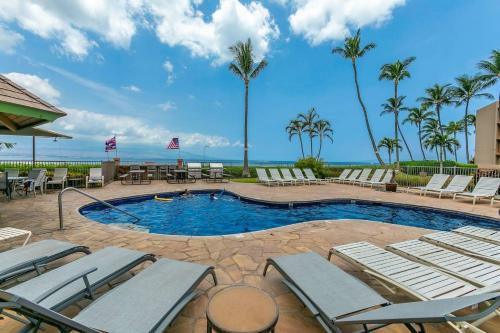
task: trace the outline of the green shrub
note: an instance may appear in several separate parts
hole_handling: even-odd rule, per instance
[[[313,157],[307,157],[309,158],[300,159],[295,163],[295,167],[301,169],[308,168],[312,169],[313,173],[318,177],[322,178],[330,176],[330,172],[326,169],[324,163],[320,160],[317,159]]]
[[[435,167],[439,167],[440,165],[439,161],[433,160],[427,160],[423,161],[404,161],[400,162],[400,166],[424,166]],[[443,161],[443,167],[454,167],[471,168],[475,168],[478,166],[474,164],[457,163],[459,162],[449,161]]]

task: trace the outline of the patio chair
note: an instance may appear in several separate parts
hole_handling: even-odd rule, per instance
[[[10,199],[11,195],[10,191],[11,191],[10,183],[9,182],[8,177],[8,173],[6,172],[0,172],[0,192],[4,193],[8,201]]]
[[[279,169],[272,168],[270,169],[269,170],[271,178],[271,179],[284,186],[287,184],[292,185],[294,184],[294,182],[290,180],[286,180],[282,178],[278,170]]]
[[[310,168],[304,168],[303,170],[305,174],[306,180],[307,178],[310,182],[318,184],[327,184],[329,181],[326,179],[316,178],[316,177],[313,172]]]
[[[386,173],[384,175],[381,181],[372,180],[373,178],[373,176],[371,180],[367,181],[366,181],[361,185],[364,186],[364,185],[368,186],[368,185],[373,188],[375,186],[383,186],[386,184],[391,182],[393,177],[393,171],[392,169],[388,169]]]
[[[87,333],[94,333],[107,332],[111,333],[134,332],[164,332],[185,306],[199,294],[196,289],[210,273],[213,277],[215,285],[217,282],[213,267],[192,263],[166,259],[160,259],[127,281],[103,295],[93,302],[71,319],[54,311],[44,304],[33,300],[27,299],[10,291],[0,291],[0,306],[7,310],[10,310],[35,322],[43,322],[56,327],[62,332],[76,331]]]
[[[159,175],[158,175],[160,180],[167,179],[168,179],[170,174],[169,173],[169,169],[168,165],[160,165],[158,169],[158,171]]]
[[[420,239],[452,250],[458,252],[497,264],[500,264],[500,245],[494,244],[468,237],[455,233],[443,231],[425,235],[420,238]]]
[[[445,189],[430,189],[432,188],[427,189],[425,194],[424,195],[428,192],[431,193],[437,193],[439,194],[439,198],[441,198],[443,194],[448,194],[452,195],[457,193],[461,193],[465,190],[472,179],[473,177],[471,176],[457,175],[452,178],[452,179]]]
[[[363,182],[367,181],[369,176],[371,173],[372,169],[366,168],[364,169],[363,169],[361,173],[357,179],[350,181],[353,184],[351,185],[360,184]]]
[[[19,169],[8,168],[4,170],[6,171],[4,172],[7,172],[10,178],[11,177],[19,177],[19,173],[20,173]]]
[[[472,192],[463,192],[454,194],[453,199],[454,201],[458,197],[473,198],[473,206],[478,201],[483,198],[490,199],[490,205],[493,206],[496,194],[500,185],[500,178],[485,177],[481,177],[474,188]]]
[[[197,163],[189,162],[191,163],[187,163],[188,177],[188,178],[192,179],[196,181],[196,179],[201,179],[202,177],[202,167],[201,163]]]
[[[25,193],[32,192],[36,198],[36,191],[37,187],[39,189],[41,194],[43,195],[44,189],[45,187],[46,169],[33,169],[29,171],[27,178],[25,181]]]
[[[435,245],[430,243],[419,240],[408,241],[397,243],[386,246],[386,249],[397,254],[426,265],[431,266],[456,276],[461,279],[480,287],[493,286],[500,284],[500,265],[493,264],[479,259],[455,252]]]
[[[89,170],[89,174],[86,178],[85,183],[86,189],[91,184],[99,184],[102,188],[104,185],[104,177],[102,173],[102,169],[100,168],[90,168]]]
[[[260,168],[256,168],[256,170],[258,178],[259,183],[266,184],[264,185],[270,186],[275,185],[279,185],[279,183],[275,180],[269,178],[265,169]]]
[[[303,174],[301,169],[297,168],[292,168],[292,171],[295,177],[298,181],[302,181],[307,184],[309,185],[313,182],[309,179],[304,177],[304,174]]]
[[[281,173],[284,179],[284,180],[289,181],[296,185],[299,184],[305,184],[305,180],[301,180],[293,177],[288,168],[281,168]]]
[[[406,192],[408,193],[411,190],[417,190],[419,193],[419,195],[424,195],[425,197],[426,192],[430,190],[437,191],[441,190],[444,185],[448,179],[450,175],[442,174],[434,174],[429,181],[425,186],[412,187],[408,187]]]
[[[371,184],[380,182],[384,174],[385,170],[386,169],[376,169],[373,174],[369,180],[367,179],[363,181],[359,182],[360,186],[370,185]]]
[[[67,181],[67,177],[68,169],[66,168],[55,168],[54,173],[54,175],[51,179],[46,182],[47,185],[61,185],[61,189],[64,189]]]
[[[354,169],[351,174],[344,180],[342,181],[338,181],[341,183],[347,183],[352,182],[358,178],[362,171],[363,170],[358,169]]]
[[[0,253],[0,285],[6,281],[34,271],[38,274],[42,274],[42,268],[49,263],[72,254],[81,252],[86,254],[90,254],[88,247],[73,244],[57,240],[43,240],[38,242],[32,243],[22,247],[16,248]]]
[[[470,237],[488,242],[495,244],[500,245],[500,231],[491,229],[484,228],[473,226],[465,226],[460,228],[452,230],[453,232],[465,235]]]
[[[155,165],[147,165],[146,168],[146,172],[147,178],[149,181],[158,179],[158,167]]]
[[[352,170],[353,169],[344,169],[338,177],[334,177],[328,178],[327,179],[332,182],[337,182],[337,181],[341,182],[345,180],[348,176]]]
[[[425,332],[423,324],[453,322],[456,327],[469,326],[465,321],[470,320],[483,319],[500,306],[500,293],[487,293],[479,295],[459,297],[449,299],[429,300],[397,304],[392,304],[367,285],[327,261],[316,253],[303,253],[272,258],[268,258],[264,271],[265,276],[269,266],[273,266],[283,277],[283,281],[320,323],[326,332],[333,333],[342,333],[347,325],[363,325],[363,330],[357,332],[371,332],[392,324],[398,324],[405,325],[409,332]],[[462,317],[451,315],[455,312],[486,301],[492,302],[484,311],[471,315]]]

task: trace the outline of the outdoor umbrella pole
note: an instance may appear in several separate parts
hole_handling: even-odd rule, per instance
[[[35,153],[36,149],[35,144],[36,143],[35,136],[32,136],[32,165],[34,169],[35,165]]]

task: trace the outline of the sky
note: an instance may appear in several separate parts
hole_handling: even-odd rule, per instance
[[[327,161],[375,161],[355,92],[352,69],[349,61],[331,53],[332,48],[341,45],[345,37],[361,29],[363,43],[374,42],[378,46],[359,60],[358,66],[361,89],[376,140],[393,135],[393,118],[388,115],[380,116],[381,105],[392,93],[392,83],[378,80],[380,65],[413,56],[417,59],[410,67],[411,77],[400,84],[400,94],[405,95],[408,107],[417,106],[416,98],[424,94],[424,89],[436,83],[454,83],[454,78],[462,74],[476,74],[478,62],[500,47],[499,0],[268,0],[256,1],[234,0],[93,0],[54,1],[11,0],[0,2],[0,73],[65,111],[69,115],[43,127],[71,135],[73,140],[38,139],[38,158],[65,159],[105,159],[104,140],[117,135],[118,155],[124,158],[175,158],[178,153],[164,149],[172,137],[180,137],[181,153],[185,158],[242,159],[244,96],[244,83],[227,69],[232,57],[228,48],[238,41],[252,39],[256,59],[265,58],[269,63],[265,70],[250,83],[249,104],[249,156],[251,160],[294,160],[301,154],[297,139],[289,140],[284,128],[296,115],[314,107],[321,117],[332,123],[334,141],[325,143],[321,157]],[[14,150],[0,152],[0,158],[30,158],[31,139],[16,137],[0,138],[17,143]],[[416,128],[404,124],[403,129],[415,157],[420,159]],[[443,109],[443,122],[463,118],[463,107],[451,107]],[[475,110],[491,102],[486,100],[474,100],[470,110]],[[498,97],[498,86],[487,90]],[[402,151],[401,159],[408,159],[408,152]],[[463,159],[465,154],[461,148],[458,158]]]

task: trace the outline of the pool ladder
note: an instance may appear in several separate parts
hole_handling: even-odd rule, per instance
[[[116,210],[133,218],[137,221],[136,222],[140,220],[140,218],[135,215],[125,211],[115,206],[114,206],[107,202],[99,199],[83,191],[73,187],[67,187],[60,192],[58,196],[59,219],[59,230],[62,230],[64,226],[63,221],[63,209],[62,200],[63,194],[69,191],[73,191],[78,193],[104,205],[112,209]]]

